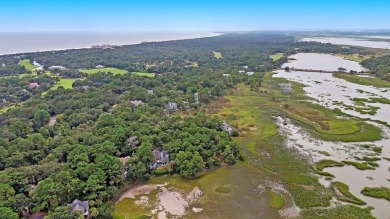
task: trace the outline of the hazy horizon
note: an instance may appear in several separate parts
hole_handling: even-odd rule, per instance
[[[323,2],[302,0],[291,1],[283,0],[275,2],[262,2],[250,0],[232,1],[182,1],[174,0],[158,1],[154,0],[148,1],[103,0],[97,1],[88,0],[80,1],[73,0],[65,1],[58,1],[40,0],[36,1],[20,0],[4,0],[0,10],[0,33],[17,32],[125,32],[216,32],[241,31],[269,31],[284,30],[288,31],[299,30],[303,31],[324,30],[390,30],[390,15],[387,11],[390,6],[390,2],[382,0],[372,1],[356,1],[350,0],[340,1],[332,0]]]

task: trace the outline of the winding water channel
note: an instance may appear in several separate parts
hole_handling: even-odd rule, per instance
[[[307,95],[312,98],[313,102],[332,109],[337,108],[348,114],[362,118],[368,118],[372,120],[378,120],[390,123],[390,104],[370,103],[368,104],[379,108],[375,115],[362,114],[350,108],[355,104],[352,98],[362,98],[369,99],[373,97],[382,97],[390,99],[390,92],[384,88],[378,88],[371,86],[360,85],[336,78],[331,73],[305,72],[293,71],[289,72],[283,71],[277,71],[274,77],[278,77],[285,78],[291,81],[298,82],[305,85],[304,89]],[[307,156],[313,163],[325,159],[331,159],[337,161],[349,160],[356,161],[356,157],[371,156],[376,156],[371,150],[360,145],[372,145],[382,148],[381,158],[386,158],[390,157],[390,129],[384,126],[380,126],[383,131],[383,139],[375,142],[358,142],[354,143],[332,142],[323,141],[314,138],[297,126],[290,123],[283,118],[278,118],[279,131],[283,134],[288,135],[287,146],[294,147]],[[389,187],[390,183],[390,160],[382,159],[378,162],[379,166],[373,170],[359,170],[352,166],[335,167],[324,169],[336,177],[331,181],[339,181],[347,184],[350,188],[350,192],[367,203],[367,205],[375,208],[372,212],[375,217],[380,218],[389,218],[389,211],[390,203],[383,199],[377,199],[361,195],[360,192],[365,186],[370,187]],[[308,54],[298,54],[293,56],[294,60],[290,63],[286,63],[285,66],[308,69],[331,70],[339,67],[343,67],[350,70],[360,71],[363,67],[356,62],[350,61],[331,55],[307,53]],[[325,186],[329,186],[331,183],[323,178],[319,181]]]

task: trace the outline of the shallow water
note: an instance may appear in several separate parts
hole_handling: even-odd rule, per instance
[[[356,104],[350,98],[362,98],[369,99],[372,97],[384,97],[390,100],[390,92],[383,92],[389,90],[387,89],[357,84],[333,77],[332,73],[300,72],[290,71],[292,72],[278,71],[273,76],[287,79],[307,85],[304,89],[309,97],[313,98],[313,102],[324,106],[331,109],[338,108],[344,112],[362,118],[366,118],[383,121],[390,123],[390,105],[378,103],[365,103],[367,105],[380,107],[376,115],[361,114],[356,111],[348,109],[344,105],[353,106]],[[299,127],[292,124],[287,120],[288,125],[283,125],[287,121],[279,116],[276,121],[280,128],[280,132],[288,136],[286,143],[288,147],[294,147],[307,156],[310,161],[314,163],[324,159],[329,159],[337,161],[350,160],[359,162],[356,158],[366,156],[370,157],[374,156],[382,158],[385,157],[390,158],[390,129],[384,126],[380,126],[384,133],[384,139],[374,142],[345,143],[339,142],[328,142],[313,138]],[[372,212],[375,217],[380,218],[389,218],[388,212],[389,202],[383,199],[377,199],[360,195],[361,190],[366,186],[371,187],[379,187],[384,186],[389,187],[390,173],[388,168],[390,167],[390,161],[383,159],[376,163],[380,165],[374,170],[359,170],[352,166],[327,168],[323,171],[329,172],[336,177],[331,181],[340,181],[346,183],[350,188],[351,193],[364,201],[370,206],[375,207]],[[310,54],[303,56],[298,54],[296,62],[303,66],[313,66],[312,60],[321,56]],[[360,146],[365,144],[378,146],[383,148],[382,154],[378,155],[371,150]],[[346,68],[351,65],[351,61],[340,59],[344,62],[339,62],[335,65]],[[329,186],[330,182],[321,177],[319,182],[325,186]],[[320,68],[327,67],[319,64]],[[335,101],[343,103],[338,105]]]
[[[324,43],[328,43],[340,45],[344,45],[359,46],[364,47],[375,48],[390,49],[390,42],[382,41],[372,41],[359,38],[351,38],[325,37],[311,37],[307,38],[303,38],[301,41],[312,41]]]
[[[343,112],[362,118],[368,118],[374,120],[379,120],[384,121],[390,124],[390,104],[374,103],[366,103],[366,106],[375,106],[381,108],[377,111],[376,115],[362,114],[354,110],[348,109],[348,106],[354,106],[354,101],[350,100],[353,98],[360,98],[369,99],[372,97],[384,97],[390,100],[390,92],[382,92],[388,90],[383,88],[376,88],[371,86],[361,85],[345,81],[344,79],[340,79],[333,77],[333,74],[329,73],[303,72],[293,72],[278,71],[273,77],[279,77],[289,79],[289,80],[301,83],[305,85],[304,89],[307,95],[315,100],[313,102],[332,109],[337,108],[341,109]],[[343,105],[338,105],[333,102],[335,101],[342,102]]]
[[[164,41],[171,40],[188,39],[206,37],[215,36],[219,34],[207,32],[187,33],[183,32],[179,33],[155,33],[151,32],[139,33],[111,33],[87,32],[59,33],[52,32],[50,33],[0,33],[0,55],[41,51],[87,48],[89,48],[94,45],[110,44],[113,45],[122,45],[137,44],[146,41]]]
[[[341,162],[341,161],[346,160],[357,161],[355,157],[371,156],[382,157],[390,157],[390,139],[385,139],[375,142],[344,143],[340,142],[332,142],[324,141],[313,138],[299,127],[294,125],[287,119],[281,117],[277,117],[277,123],[279,127],[279,131],[283,134],[288,136],[286,143],[287,147],[291,147],[295,148],[308,157],[310,161],[314,163],[324,159],[329,159]],[[334,175],[336,177],[331,181],[339,181],[347,184],[350,188],[350,192],[367,203],[367,205],[375,208],[372,212],[375,217],[380,218],[389,218],[388,211],[390,204],[387,200],[381,199],[377,199],[361,195],[360,192],[365,186],[370,187],[379,187],[384,186],[389,187],[390,173],[388,169],[390,166],[390,161],[383,159],[377,162],[380,165],[374,170],[359,170],[352,166],[326,168],[324,171],[328,172]],[[361,147],[364,144],[372,144],[383,147],[383,150],[380,156],[376,155],[372,150]],[[325,186],[329,186],[330,182],[321,177],[320,183]],[[383,127],[387,136],[390,132],[389,128]],[[326,151],[329,155],[323,155]],[[282,125],[287,123],[289,125]]]
[[[285,68],[287,66],[291,68],[301,69],[316,70],[333,71],[337,71],[339,67],[343,67],[348,71],[352,70],[360,72],[367,70],[359,64],[359,63],[328,54],[314,53],[299,53],[288,57],[296,60],[290,60],[289,62],[282,65],[282,68]]]
[[[373,97],[382,97],[390,99],[390,93],[388,88],[378,88],[371,86],[357,84],[349,82],[343,79],[336,78],[330,73],[308,72],[288,71],[278,70],[274,76],[288,79],[306,85],[304,88],[306,95],[314,99],[314,102],[321,105],[332,109],[337,108],[341,109],[343,112],[362,118],[366,118],[374,120],[378,120],[386,122],[390,124],[390,104],[374,103],[366,103],[366,107],[372,106],[375,107],[379,107],[375,115],[366,114],[362,114],[352,109],[347,109],[351,106],[355,105],[353,98],[360,98],[369,99]],[[329,70],[340,67],[349,68],[355,70],[364,69],[359,63],[343,59],[336,56],[312,53],[305,54],[297,54],[289,57],[297,59],[289,63],[285,63],[296,68],[308,68],[313,67],[313,63],[320,63],[318,68],[322,70]],[[330,60],[337,60],[337,62],[327,62]],[[326,64],[321,64],[321,62],[326,62]],[[335,102],[339,102],[341,104],[335,104]],[[321,61],[312,61],[318,59]]]

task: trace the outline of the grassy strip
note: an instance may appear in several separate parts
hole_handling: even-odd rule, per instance
[[[37,68],[35,67],[38,67],[31,63],[32,62],[28,59],[23,59],[25,60],[20,60],[18,64],[25,67],[28,71],[33,71],[33,69]]]
[[[366,163],[362,163],[351,161],[343,161],[343,163],[348,165],[352,165],[356,168],[360,170],[372,170],[376,168],[374,167],[373,167]]]
[[[355,196],[349,191],[349,186],[341,182],[333,182],[332,184],[336,193],[336,198],[341,201],[347,202],[359,205],[365,205],[366,203]],[[340,193],[342,194],[339,194]]]
[[[12,109],[16,107],[17,106],[13,105],[11,106],[7,106],[0,109],[0,114],[7,112],[9,109]]]
[[[324,107],[307,102],[293,102],[291,101],[287,110],[295,119],[300,121],[306,123],[310,122],[317,132],[325,134],[338,135],[353,134],[358,132],[361,130],[358,122],[356,121],[350,120],[334,119],[340,113],[337,111],[331,110]]]
[[[301,212],[301,214],[302,218],[309,219],[332,219],[336,218],[351,219],[374,219],[374,218],[371,214],[371,208],[361,208],[357,206],[353,205],[339,205],[333,208],[315,209],[306,209]]]
[[[361,98],[352,98],[353,101],[358,102],[375,103],[390,104],[390,99],[389,99],[382,97],[374,97],[369,99]]]
[[[372,86],[382,88],[389,88],[390,86],[390,82],[385,81],[381,79],[374,77],[375,78],[360,77],[355,75],[345,74],[334,74],[334,77],[346,80],[346,81],[358,84]]]
[[[346,165],[343,163],[332,160],[322,160],[320,161],[316,164],[316,169],[320,171],[321,171],[325,168],[332,167],[338,167]]]
[[[316,174],[328,177],[334,178],[335,176],[332,174],[328,172],[316,170],[315,171]]]
[[[283,57],[283,53],[278,53],[268,56],[274,60],[272,61],[276,61],[282,58]]]
[[[116,74],[124,75],[125,74],[129,72],[126,70],[115,68],[100,68],[96,69],[84,69],[79,71],[87,74],[94,74],[100,72],[102,72],[111,73],[115,75]]]
[[[348,60],[353,61],[360,62],[366,59],[368,59],[371,57],[368,55],[364,56],[359,54],[354,53],[356,54],[336,54],[336,56],[341,57]]]
[[[333,141],[352,142],[373,141],[376,141],[381,139],[382,134],[382,130],[379,128],[373,125],[367,123],[361,122],[360,121],[360,125],[364,131],[363,131],[348,135],[332,135],[315,132],[312,132],[314,136],[327,141]]]
[[[369,162],[373,162],[381,160],[381,158],[375,157],[369,157],[365,156],[361,159],[364,161]]]
[[[156,74],[154,73],[140,72],[133,72],[131,73],[141,76],[143,76],[152,77],[150,78],[155,77]]]
[[[271,201],[270,203],[271,207],[278,210],[283,208],[285,204],[285,202],[282,195],[276,192],[272,191],[270,191],[271,197]]]
[[[360,194],[362,194],[366,196],[382,199],[386,199],[386,200],[390,201],[390,188],[382,187],[364,187]]]
[[[65,88],[66,89],[70,89],[74,88],[72,86],[75,81],[79,79],[67,78],[60,78],[60,81],[56,83],[53,87],[50,88],[50,90],[55,90],[59,88],[61,86]],[[42,96],[46,95],[48,91],[42,93]]]
[[[214,57],[218,59],[223,58],[222,53],[220,52],[213,51],[213,53]]]

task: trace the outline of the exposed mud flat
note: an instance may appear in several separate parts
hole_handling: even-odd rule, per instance
[[[163,184],[148,184],[144,185],[136,186],[130,189],[122,194],[118,201],[119,202],[126,198],[134,199],[134,203],[142,208],[149,209],[148,215],[155,216],[159,219],[170,218],[181,218],[186,215],[190,211],[197,213],[202,212],[204,209],[194,207],[190,208],[190,205],[197,202],[202,195],[202,191],[198,187],[194,187],[190,193],[186,194],[183,192],[175,190],[169,187],[167,182]],[[157,198],[155,201],[155,197],[151,197],[151,193],[158,189]]]

